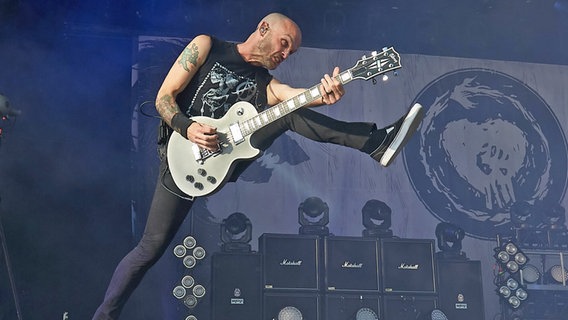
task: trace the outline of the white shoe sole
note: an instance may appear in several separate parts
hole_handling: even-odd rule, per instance
[[[423,116],[423,107],[416,102],[407,114],[398,133],[383,155],[380,160],[380,164],[385,167],[389,166],[408,141],[412,136],[418,127],[422,120]]]

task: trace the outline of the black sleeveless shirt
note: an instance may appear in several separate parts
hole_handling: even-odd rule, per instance
[[[236,44],[224,41],[211,37],[212,45],[209,54],[204,63],[185,89],[178,95],[176,100],[182,112],[189,116],[205,116],[217,119],[222,117],[233,104],[240,101],[246,101],[252,104],[260,111],[264,109],[267,103],[266,90],[268,84],[272,78],[267,69],[260,67],[254,66],[246,62],[238,52]]]

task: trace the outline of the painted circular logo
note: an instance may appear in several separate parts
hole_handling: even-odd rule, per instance
[[[506,74],[486,69],[461,69],[446,74],[433,81],[420,92],[414,101],[421,103],[426,111],[424,119],[415,137],[411,140],[403,151],[405,166],[414,189],[428,210],[440,220],[458,225],[464,229],[468,235],[483,239],[493,239],[498,234],[508,234],[511,229],[510,208],[513,204],[522,202],[559,204],[564,196],[567,181],[567,146],[561,126],[549,106],[535,91],[520,81]]]

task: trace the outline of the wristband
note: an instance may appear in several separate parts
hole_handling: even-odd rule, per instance
[[[172,117],[171,124],[173,129],[179,133],[186,139],[188,139],[187,134],[187,130],[189,127],[194,121],[183,114],[183,113],[179,112]]]

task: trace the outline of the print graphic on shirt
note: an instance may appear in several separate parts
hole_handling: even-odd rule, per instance
[[[229,70],[216,62],[196,93],[197,98],[202,90],[208,90],[203,93],[201,100],[200,115],[209,117],[220,118],[235,103],[239,101],[246,101],[251,102],[257,93],[257,87],[254,79],[242,77]]]

